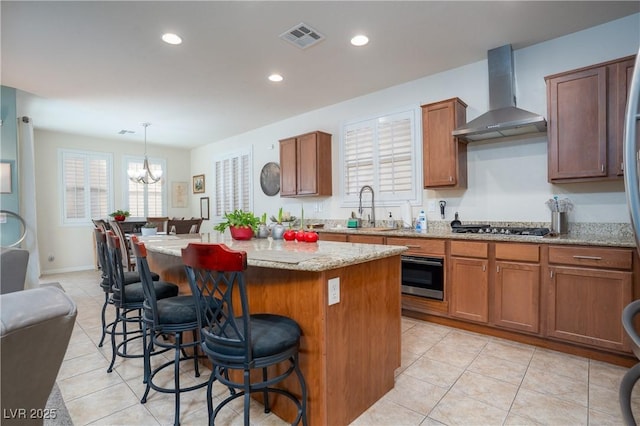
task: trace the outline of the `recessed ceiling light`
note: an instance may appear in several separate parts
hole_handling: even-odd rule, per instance
[[[170,44],[174,45],[178,45],[182,43],[182,39],[178,35],[171,33],[166,33],[162,35],[162,40],[167,43]]]
[[[283,81],[283,76],[279,74],[271,74],[268,78],[270,81],[275,82],[279,82]]]
[[[367,36],[363,35],[355,35],[351,40],[351,44],[355,46],[363,46],[367,44],[368,44],[369,40]]]

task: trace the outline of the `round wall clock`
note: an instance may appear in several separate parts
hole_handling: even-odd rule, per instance
[[[261,187],[263,191],[266,195],[271,196],[276,195],[280,190],[280,167],[278,163],[273,162],[269,162],[263,166],[260,176],[260,181]]]

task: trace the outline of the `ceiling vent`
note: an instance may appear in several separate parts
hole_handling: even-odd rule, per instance
[[[301,48],[305,49],[314,45],[326,38],[320,33],[307,24],[301,23],[286,31],[280,35],[280,38]]]

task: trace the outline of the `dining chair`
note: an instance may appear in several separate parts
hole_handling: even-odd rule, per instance
[[[167,228],[170,233],[182,234],[199,233],[200,226],[203,220],[202,218],[193,218],[189,219],[171,219],[168,221]]]
[[[297,408],[297,414],[292,424],[307,424],[307,391],[305,381],[299,366],[299,353],[301,329],[293,319],[280,315],[265,313],[250,313],[244,274],[247,267],[247,252],[231,250],[224,244],[190,243],[181,253],[193,297],[203,310],[197,310],[202,349],[212,362],[213,369],[207,389],[207,400],[210,426],[214,423],[215,417],[224,406],[239,397],[244,397],[244,426],[250,425],[250,393],[261,393],[265,414],[270,412],[269,394],[275,393],[291,400]],[[215,380],[231,389],[230,395],[213,408],[212,385]],[[296,395],[290,390],[274,387],[293,373],[297,376],[299,384]],[[262,370],[262,375],[250,374],[252,369]],[[235,369],[242,374],[231,374]],[[273,376],[269,377],[268,368]],[[282,368],[269,368],[277,366]]]
[[[154,223],[158,225],[157,228],[157,232],[167,232],[167,224],[169,220],[169,217],[146,217],[147,223]]]
[[[208,381],[203,381],[190,386],[181,387],[180,378],[180,365],[192,360],[195,378],[200,376],[198,361],[199,356],[198,319],[195,300],[191,295],[180,295],[158,299],[156,289],[147,260],[147,252],[145,244],[139,241],[134,235],[131,240],[132,246],[136,256],[138,271],[140,273],[144,297],[142,318],[143,322],[144,378],[146,387],[140,403],[146,403],[150,389],[163,393],[174,394],[174,424],[178,425],[180,421],[180,399],[181,393],[203,388],[208,385]],[[155,353],[171,350],[175,353],[173,358],[151,369],[151,356]],[[162,373],[168,368],[173,366],[173,386],[165,384],[167,375]],[[183,338],[184,332],[191,332],[193,339],[189,341]],[[153,381],[158,374],[161,379],[160,384]]]

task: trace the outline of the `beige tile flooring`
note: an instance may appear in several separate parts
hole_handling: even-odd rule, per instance
[[[351,424],[359,426],[437,425],[623,425],[618,405],[618,385],[626,369],[605,363],[407,318],[402,319],[402,366],[397,370],[395,387]],[[118,359],[113,373],[106,372],[110,357],[110,344],[97,348],[100,332],[100,310],[104,295],[98,285],[99,274],[96,270],[45,276],[46,281],[58,280],[78,304],[77,322],[57,381],[75,425],[142,425],[173,424],[173,396],[151,392],[146,405],[138,402],[145,388],[141,383],[142,363],[140,359]],[[182,425],[201,425],[207,422],[205,388],[182,395],[181,419]],[[242,425],[242,402],[222,410],[217,420],[218,425]],[[265,415],[257,403],[252,408],[252,425],[279,425],[284,423],[273,415]],[[181,380],[188,382],[197,380],[186,370]],[[226,393],[224,388],[215,388],[216,400]],[[640,396],[634,392],[635,402],[640,414]],[[205,370],[199,380],[206,380],[209,371]]]

